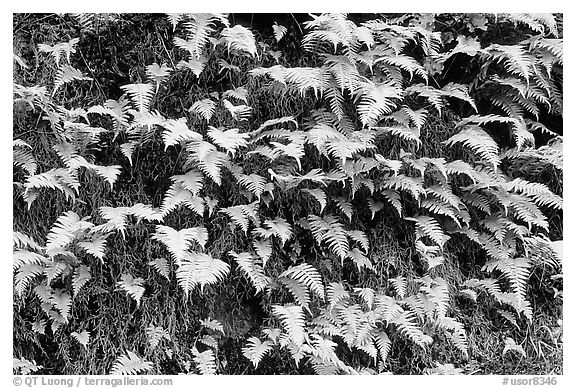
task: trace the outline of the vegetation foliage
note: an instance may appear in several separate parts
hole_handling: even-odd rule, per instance
[[[561,373],[562,263],[557,241],[562,240],[562,15],[523,14],[281,15],[266,17],[266,27],[246,24],[241,15],[207,14],[134,15],[86,14],[78,15],[14,15],[14,245],[13,252],[15,373],[307,373],[330,374],[424,373]],[[533,360],[549,359],[542,371]]]

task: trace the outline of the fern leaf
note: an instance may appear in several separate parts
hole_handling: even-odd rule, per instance
[[[92,80],[92,78],[85,76],[80,70],[76,69],[69,65],[62,65],[58,70],[55,78],[53,91],[52,92],[53,97],[59,88],[65,84],[77,80]]]
[[[320,213],[322,213],[327,204],[326,193],[321,189],[302,189],[302,191],[307,193],[314,197],[318,202],[320,205]]]
[[[252,245],[257,254],[262,260],[262,267],[265,267],[272,254],[272,246],[270,240],[266,239],[260,239],[252,238]]]
[[[185,254],[176,271],[176,275],[179,285],[184,291],[186,295],[198,284],[202,294],[205,285],[214,284],[223,280],[225,276],[229,273],[230,267],[228,264],[218,259],[214,259],[211,255],[195,252]]]
[[[405,217],[406,220],[413,221],[416,223],[416,231],[417,237],[422,236],[427,236],[435,243],[441,248],[449,238],[443,231],[438,221],[431,217],[425,216],[419,216],[415,218],[409,217]]]
[[[113,365],[110,374],[115,375],[134,375],[138,373],[152,370],[153,366],[151,362],[146,361],[142,359],[134,353],[130,351],[127,351],[126,355],[121,355]]]
[[[151,237],[154,239],[163,243],[174,258],[177,264],[186,256],[186,251],[192,246],[192,242],[196,242],[199,246],[204,247],[208,239],[208,231],[203,227],[196,227],[177,230],[165,225],[156,225],[156,233]]]
[[[14,374],[29,375],[27,374],[34,373],[43,368],[41,365],[37,365],[35,361],[30,361],[24,358],[13,358],[13,370]]]
[[[239,129],[235,128],[223,131],[221,129],[210,126],[210,130],[207,132],[208,136],[212,139],[214,143],[225,149],[226,151],[234,156],[238,148],[242,147],[246,147],[248,143],[247,143],[246,139],[250,136],[244,133],[239,133]]]
[[[144,283],[144,279],[140,278],[135,278],[129,274],[122,274],[122,280],[117,282],[117,284],[122,290],[126,291],[128,295],[134,299],[137,303],[137,306],[139,306],[142,297],[144,293],[145,289],[142,285]]]
[[[257,368],[263,357],[272,350],[272,342],[268,340],[262,342],[256,337],[252,337],[248,339],[247,344],[242,350],[243,355],[251,361],[255,368]]]
[[[211,375],[216,374],[216,360],[212,349],[208,349],[200,353],[194,346],[193,351],[194,356],[193,359],[196,364],[196,366],[202,375]]]
[[[287,332],[294,343],[299,346],[303,344],[306,336],[305,329],[304,330],[305,323],[303,311],[301,306],[290,306],[272,305],[272,311],[281,321],[284,328]]]
[[[106,236],[96,236],[90,241],[80,241],[77,245],[89,254],[103,261],[105,255],[106,245]]]
[[[322,283],[322,278],[316,268],[306,263],[304,263],[297,266],[290,267],[289,269],[283,272],[280,276],[290,278],[304,285],[309,288],[315,294],[324,301],[325,295],[324,287]]]
[[[399,331],[410,339],[418,345],[424,347],[432,343],[433,339],[429,336],[425,334],[419,329],[417,324],[413,321],[414,315],[408,311],[405,311],[391,321],[391,322],[396,325]]]
[[[254,194],[259,200],[266,187],[266,183],[267,183],[265,178],[257,174],[253,174],[247,175],[241,174],[237,176],[237,178],[239,183],[244,186],[253,194]]]
[[[154,95],[154,87],[150,84],[145,84],[141,83],[139,84],[130,84],[122,86],[121,85],[121,89],[125,91],[129,96],[135,108],[140,112],[144,112],[149,110],[152,99]]]
[[[163,218],[172,211],[183,205],[202,217],[204,214],[204,207],[206,202],[203,198],[195,196],[189,190],[184,187],[185,184],[189,186],[195,183],[190,181],[194,178],[187,176],[173,176],[175,181],[166,193],[160,208],[160,217]]]
[[[326,291],[328,300],[329,300],[331,309],[337,305],[342,301],[350,298],[350,294],[346,291],[341,283],[331,282],[327,287]]]
[[[346,232],[342,224],[339,223],[335,217],[328,215],[322,218],[311,214],[308,218],[314,237],[318,243],[326,242],[335,253],[343,260],[347,256],[349,249],[348,241]]]
[[[281,25],[280,25],[275,22],[272,26],[273,32],[274,32],[274,36],[277,42],[281,42],[279,41],[284,37],[288,30],[285,26]]]
[[[148,341],[152,349],[156,349],[159,345],[162,339],[170,340],[170,336],[166,330],[162,326],[157,327],[152,324],[148,324],[150,325],[146,329],[146,336],[148,337]]]
[[[200,320],[202,326],[207,328],[216,332],[221,332],[219,333],[225,334],[224,329],[221,323],[217,320],[210,318],[206,318],[208,319],[204,319]]]
[[[20,266],[15,276],[15,283],[14,288],[17,294],[20,296],[25,292],[32,279],[44,273],[44,265],[32,264],[25,264]]]
[[[270,277],[265,276],[263,266],[258,265],[255,261],[253,256],[249,253],[243,252],[238,254],[234,251],[230,251],[228,255],[232,256],[240,268],[246,275],[250,280],[252,284],[256,289],[257,294],[264,290],[270,282]]]
[[[237,225],[241,227],[245,234],[247,234],[250,220],[251,220],[255,223],[259,221],[257,215],[257,202],[247,205],[239,205],[233,206],[226,208],[222,208],[220,211],[231,217],[233,222]]]
[[[249,29],[240,25],[237,25],[233,27],[228,27],[222,30],[221,35],[223,42],[227,47],[228,51],[234,51],[240,53],[247,53],[253,57],[258,56],[254,35]]]
[[[167,64],[162,63],[162,65],[158,65],[155,61],[154,63],[146,67],[146,73],[150,81],[152,81],[158,85],[168,77],[170,73],[173,69],[166,65]]]
[[[205,67],[208,61],[206,57],[201,56],[198,58],[191,58],[187,61],[183,61],[183,60],[178,63],[176,67],[179,69],[187,69],[191,70],[194,75],[199,78]]]
[[[246,88],[242,87],[238,87],[238,88],[227,90],[226,91],[222,93],[222,97],[226,99],[231,98],[244,102],[246,104],[248,104],[248,91]]]
[[[85,229],[89,229],[95,225],[82,219],[73,211],[68,211],[59,217],[52,227],[50,232],[47,237],[46,251],[51,251],[66,247],[69,244],[76,238],[76,233]]]
[[[202,137],[199,133],[191,130],[187,125],[187,119],[184,117],[176,120],[172,119],[168,120],[161,124],[165,129],[162,134],[162,136],[165,146],[165,150],[170,146],[176,145],[181,142],[196,141],[201,141]]]
[[[364,253],[357,248],[354,248],[348,252],[346,256],[347,258],[351,259],[358,269],[359,272],[362,268],[368,268],[366,269],[372,270],[374,269],[372,264],[370,260],[366,257]]]
[[[79,333],[77,332],[72,332],[71,335],[74,339],[86,349],[87,349],[88,344],[90,341],[90,333],[85,330]]]
[[[182,186],[184,188],[191,192],[193,196],[198,196],[200,192],[203,188],[203,175],[199,171],[193,170],[189,170],[186,174],[182,175],[175,175],[170,178],[174,183],[180,183]]]
[[[309,311],[310,297],[310,293],[307,286],[291,278],[285,277],[279,277],[279,282],[285,286],[294,298],[295,302],[303,308]]]
[[[73,293],[75,297],[79,292],[86,283],[92,278],[89,266],[81,265],[75,269],[72,281],[73,289]]]
[[[208,123],[216,111],[216,104],[210,99],[202,99],[204,100],[196,101],[189,109],[189,111],[197,114],[204,118]]]
[[[335,199],[337,208],[343,213],[344,213],[350,222],[352,221],[353,208],[351,203],[349,202],[345,199],[341,197],[338,197]]]
[[[157,258],[147,263],[149,264],[148,265],[155,269],[157,272],[159,274],[168,280],[169,280],[169,267],[168,262],[166,259],[162,258]]]

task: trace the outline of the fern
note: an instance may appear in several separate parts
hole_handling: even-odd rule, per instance
[[[90,341],[90,333],[85,330],[81,332],[80,333],[76,332],[71,333],[71,336],[80,344],[86,349]]]
[[[292,279],[301,284],[307,287],[315,294],[324,301],[325,295],[324,287],[321,280],[322,279],[318,271],[312,266],[306,263],[304,263],[297,266],[290,267],[289,269],[283,272],[280,276]]]
[[[168,262],[166,259],[162,258],[157,258],[147,263],[149,264],[148,265],[155,269],[158,274],[159,274],[168,280],[169,280],[169,267]]]
[[[236,225],[240,226],[246,235],[247,233],[250,220],[254,222],[258,222],[257,213],[257,201],[248,205],[242,205],[232,206],[227,208],[223,208],[219,211],[228,215]]]
[[[156,225],[156,231],[152,237],[152,238],[163,243],[171,254],[178,265],[186,255],[188,250],[194,241],[196,243],[203,248],[208,239],[208,231],[203,227],[196,227],[177,230],[165,225]]]
[[[202,99],[204,100],[196,101],[189,109],[189,111],[197,114],[204,118],[208,123],[210,120],[214,114],[216,110],[216,104],[210,99]]]
[[[500,160],[498,156],[498,146],[491,136],[479,127],[475,126],[470,126],[442,143],[451,146],[460,143],[472,149],[472,151],[479,155],[483,160],[491,164],[496,169],[500,163]]]
[[[138,84],[130,84],[121,86],[121,89],[125,91],[129,96],[136,109],[140,112],[148,111],[150,107],[152,99],[154,95],[154,87],[150,84],[146,84],[140,83]]]
[[[256,293],[262,292],[267,286],[270,282],[270,278],[265,275],[263,267],[257,264],[253,256],[249,253],[243,252],[239,254],[231,250],[228,255],[232,256],[242,271],[250,280],[252,284],[256,289]]]
[[[349,249],[348,241],[346,232],[342,224],[339,223],[335,217],[328,215],[322,218],[311,214],[308,218],[313,234],[318,244],[323,242],[327,243],[334,252],[343,260],[347,256]]]
[[[305,322],[302,307],[298,306],[290,306],[272,305],[272,311],[281,321],[284,328],[290,336],[290,340],[292,341],[297,345],[301,345],[304,343],[306,335],[304,325],[305,327]]]
[[[156,349],[159,345],[163,339],[170,340],[170,336],[166,330],[162,326],[157,327],[152,324],[148,324],[150,325],[146,328],[146,334],[149,343],[152,349]]]
[[[248,343],[246,347],[242,348],[243,355],[251,361],[255,368],[257,368],[263,357],[272,350],[272,342],[268,340],[262,341],[256,337],[252,337],[247,340]]]
[[[165,121],[162,125],[166,130],[162,133],[162,137],[165,145],[165,150],[170,146],[176,145],[181,142],[196,141],[202,141],[202,136],[198,133],[194,131],[190,130],[186,123],[186,118],[181,118],[177,120],[169,120]]]
[[[144,279],[140,278],[135,278],[129,274],[123,274],[121,280],[117,284],[122,290],[126,291],[128,295],[134,299],[137,303],[138,308],[140,306],[140,302],[145,290],[145,288],[141,285],[144,283]]]
[[[191,252],[184,255],[176,270],[176,275],[179,285],[187,295],[199,284],[201,293],[203,294],[204,286],[222,281],[229,272],[230,268],[228,264],[207,254],[195,252]]]
[[[198,369],[202,375],[209,375],[216,374],[216,362],[214,354],[212,350],[210,349],[200,352],[194,347],[192,350],[194,357],[194,361]]]
[[[253,57],[258,55],[254,36],[250,30],[240,25],[235,25],[237,26],[224,28],[221,33],[223,45],[225,44],[229,52],[232,51],[240,53],[246,53]]]
[[[144,360],[131,351],[127,351],[126,355],[121,355],[113,365],[110,374],[113,375],[134,375],[143,372],[152,370],[153,364],[150,362]]]
[[[207,133],[214,143],[223,148],[229,153],[234,156],[237,149],[241,147],[246,147],[247,143],[246,139],[248,138],[248,134],[239,133],[239,130],[235,128],[224,131],[218,128],[213,127],[209,126],[210,129]]]
[[[76,296],[79,292],[86,284],[92,278],[89,266],[81,265],[75,269],[72,282],[74,295]]]

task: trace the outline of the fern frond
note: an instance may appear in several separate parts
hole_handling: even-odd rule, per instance
[[[366,269],[372,270],[374,269],[372,264],[371,262],[365,254],[357,248],[353,248],[347,253],[346,257],[352,260],[353,263],[355,264],[359,271],[363,268],[368,268]]]
[[[333,251],[335,253],[343,260],[347,256],[349,249],[347,234],[342,224],[339,223],[336,218],[330,215],[321,218],[314,215],[309,215],[308,218],[313,234],[318,244],[324,242],[328,244]]]
[[[177,264],[186,256],[186,251],[191,247],[193,242],[196,242],[199,246],[204,247],[208,239],[208,231],[203,227],[195,227],[176,230],[168,226],[162,225],[156,225],[156,231],[152,236],[152,238],[163,243],[171,254]]]
[[[485,55],[496,62],[502,63],[506,69],[508,73],[523,77],[528,84],[530,76],[534,73],[534,63],[530,55],[526,52],[524,48],[518,45],[506,45],[492,44],[484,49]]]
[[[192,141],[202,141],[202,137],[199,133],[192,130],[188,127],[187,123],[187,119],[184,117],[176,120],[172,119],[167,120],[160,125],[165,129],[162,133],[162,137],[165,145],[165,150],[172,145],[176,145],[183,141],[185,142]]]
[[[186,252],[176,271],[176,275],[179,285],[184,291],[186,295],[197,285],[199,285],[201,293],[203,293],[204,286],[216,283],[223,280],[225,276],[229,273],[230,267],[227,263],[218,259],[214,259],[211,255],[195,252]]]
[[[244,87],[238,87],[238,88],[227,90],[226,91],[222,93],[222,97],[226,99],[229,98],[233,98],[237,100],[242,101],[246,104],[248,104],[248,90]]]
[[[59,88],[65,84],[69,83],[76,80],[82,81],[83,80],[92,80],[92,78],[85,76],[80,70],[76,69],[69,65],[62,65],[58,70],[55,78],[53,91],[52,92],[53,97]]]
[[[146,84],[141,83],[137,84],[130,84],[119,87],[126,92],[129,96],[135,108],[140,112],[144,112],[149,110],[152,99],[154,95],[154,87],[150,84]]]
[[[239,205],[233,206],[226,208],[222,208],[220,211],[231,217],[233,222],[237,225],[241,227],[245,234],[247,234],[250,220],[256,223],[260,222],[257,216],[257,209],[258,203],[254,202],[247,205]]]
[[[86,283],[92,278],[89,266],[81,265],[75,269],[72,280],[73,292],[74,296],[78,295],[79,292]]]
[[[202,352],[200,352],[193,346],[193,355],[194,355],[193,359],[196,364],[196,366],[202,375],[212,375],[216,374],[216,359],[214,353],[212,349],[208,349]]]
[[[238,254],[234,251],[230,251],[228,255],[232,256],[240,268],[246,275],[256,289],[257,294],[264,290],[270,282],[270,278],[264,274],[264,268],[255,262],[254,257],[249,253],[243,252]]]
[[[32,147],[27,143],[19,139],[13,139],[13,161],[14,165],[20,167],[26,171],[28,175],[35,175],[37,168],[37,163],[35,158],[32,152]]]
[[[91,228],[95,225],[82,219],[73,211],[68,211],[57,219],[47,236],[46,251],[51,251],[66,247],[69,244],[76,238],[77,232]]]
[[[149,264],[148,265],[155,269],[158,274],[159,274],[168,280],[169,280],[169,268],[168,261],[164,258],[157,258],[147,263]]]
[[[238,24],[233,27],[224,28],[221,32],[222,42],[226,45],[229,52],[233,51],[241,53],[247,53],[254,58],[258,56],[255,39],[253,33],[248,29]]]
[[[274,315],[280,319],[284,328],[290,336],[290,340],[294,342],[297,346],[301,346],[304,342],[306,337],[305,328],[305,320],[302,308],[301,306],[290,306],[272,305],[272,311]]]
[[[500,162],[498,155],[498,146],[491,136],[478,126],[469,126],[455,135],[454,135],[442,143],[451,146],[460,143],[467,147],[471,148],[473,152],[477,154],[485,161],[489,163],[496,169]]]
[[[71,335],[74,339],[86,349],[90,340],[90,333],[85,330],[79,333],[77,332],[72,332]]]
[[[209,126],[210,130],[206,133],[212,140],[216,144],[224,149],[233,156],[234,156],[238,148],[247,146],[247,139],[249,135],[245,133],[240,133],[239,129],[235,128],[223,131],[219,128]]]
[[[272,342],[268,340],[262,341],[256,337],[252,337],[248,339],[247,344],[242,350],[243,355],[251,361],[255,368],[257,368],[263,357],[272,350]]]
[[[26,290],[31,281],[36,277],[44,273],[45,266],[33,263],[20,265],[16,273],[15,278],[14,289],[20,297]]]
[[[121,355],[113,365],[110,374],[113,375],[134,375],[141,372],[148,371],[152,370],[153,364],[150,362],[144,360],[131,351],[127,351],[126,355]]]
[[[391,176],[381,181],[380,186],[381,189],[388,189],[385,195],[383,191],[385,197],[390,200],[395,207],[394,201],[395,197],[390,190],[401,190],[410,193],[416,200],[420,200],[420,196],[425,196],[426,192],[423,186],[423,181],[422,177],[409,177],[402,174]],[[386,194],[390,195],[389,199]]]
[[[148,324],[150,325],[146,328],[146,335],[148,339],[148,343],[149,343],[152,349],[156,349],[159,345],[162,339],[170,340],[170,336],[168,332],[161,326],[157,327],[152,324]]]
[[[216,105],[214,101],[210,99],[202,99],[204,100],[196,101],[189,109],[189,111],[199,115],[204,118],[209,123],[216,110]]]
[[[188,180],[191,177],[181,176],[172,176],[179,181],[177,181],[171,185],[164,198],[160,210],[160,216],[164,217],[179,206],[183,205],[202,217],[204,214],[205,201],[203,198],[196,196],[183,186],[188,183],[189,187],[193,183]]]
[[[186,174],[182,175],[175,175],[169,178],[175,183],[181,183],[182,187],[191,192],[193,196],[198,196],[203,188],[203,175],[199,171],[193,170],[189,170]]]
[[[384,83],[377,85],[367,82],[363,82],[357,90],[355,96],[355,100],[362,125],[376,125],[382,117],[391,113],[396,104],[395,100],[400,100],[403,96],[402,90],[393,85]]]
[[[414,221],[416,224],[416,232],[417,238],[421,236],[425,236],[429,237],[432,241],[442,248],[445,243],[450,237],[445,234],[437,220],[431,217],[427,216],[419,216],[415,218],[411,217],[405,217],[404,220]]]
[[[37,365],[34,360],[30,361],[24,358],[13,358],[13,373],[16,374],[27,375],[31,373],[34,373],[43,368],[41,365]]]
[[[202,326],[216,332],[220,332],[221,334],[225,334],[225,332],[222,324],[217,320],[211,318],[207,318],[205,319],[201,319],[200,322]]]
[[[150,81],[153,81],[157,86],[167,78],[173,69],[166,65],[167,64],[162,63],[162,65],[158,65],[155,61],[154,63],[146,67],[146,73]]]
[[[315,294],[324,301],[325,295],[324,287],[322,283],[322,278],[316,268],[306,263],[299,264],[301,265],[291,267],[287,270],[283,272],[280,276],[290,278],[307,287]]]
[[[182,60],[175,66],[179,69],[187,69],[191,70],[194,75],[199,78],[205,67],[208,61],[208,59],[202,56],[198,58],[191,58],[187,61]]]
[[[140,278],[135,278],[129,274],[123,274],[121,280],[117,282],[117,285],[123,290],[137,302],[137,306],[139,307],[141,299],[145,290],[145,288],[141,285],[144,283],[144,279]]]
[[[433,342],[433,339],[429,336],[423,333],[413,319],[414,315],[410,311],[405,311],[391,321],[398,329],[400,332],[418,345],[422,347],[429,345]]]

